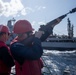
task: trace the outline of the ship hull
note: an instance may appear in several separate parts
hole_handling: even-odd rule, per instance
[[[76,42],[42,42],[42,46],[44,49],[53,50],[75,50],[76,48]]]

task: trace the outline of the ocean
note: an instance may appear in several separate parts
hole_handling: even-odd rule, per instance
[[[76,50],[70,51],[64,51],[50,50],[44,50],[44,53],[42,57],[44,64],[44,69],[43,67],[42,71],[44,74],[45,75],[76,75]]]
[[[41,58],[42,58],[43,64],[44,62],[44,67],[42,69],[42,74],[45,75],[76,75],[76,50],[70,51],[64,51],[50,50],[44,50],[44,52]],[[11,75],[15,75],[15,67],[12,67]]]

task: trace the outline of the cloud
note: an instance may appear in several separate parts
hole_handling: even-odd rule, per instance
[[[39,25],[44,25],[47,24],[43,21],[39,22],[33,21],[32,24],[32,26]]]
[[[32,8],[28,7],[27,7],[25,8],[21,11],[22,16],[23,15],[24,15],[28,14],[32,12],[34,12],[34,10]]]
[[[36,10],[41,10],[47,8],[44,6],[36,6],[36,8],[35,6]]]
[[[14,15],[13,16],[17,14],[22,12],[23,13],[22,11],[24,11],[24,7],[21,2],[21,0],[12,0],[9,2],[4,2],[1,0],[0,1],[0,15],[3,15],[7,17],[10,16]]]
[[[0,16],[4,16],[7,17],[11,16],[16,17],[17,16],[30,14],[32,12],[40,11],[41,10],[47,8],[43,6],[34,6],[36,7],[32,9],[31,7],[26,7],[22,4],[21,0],[11,0],[7,2],[6,2],[2,0],[0,0]]]
[[[45,9],[47,7],[41,6],[39,6],[38,9],[39,10]]]
[[[41,21],[43,22],[38,22],[39,25],[45,25],[45,22]]]

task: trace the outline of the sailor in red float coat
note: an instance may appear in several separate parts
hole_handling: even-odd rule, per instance
[[[17,58],[17,56],[13,56],[16,57],[15,59],[17,59],[15,60],[15,66],[16,66],[16,75],[41,75],[41,69],[43,68],[43,63],[40,57],[40,58],[36,60],[36,58],[33,58],[37,56],[33,56],[32,54],[30,58],[29,55],[30,53],[27,55],[25,60],[21,60],[21,58]],[[22,49],[23,52],[24,52],[24,54],[22,54],[23,55],[27,53],[27,49],[29,50],[29,49],[24,47],[24,45],[21,47],[22,44],[17,44],[17,46],[16,46],[16,42],[18,42],[16,37],[16,40],[15,39],[13,40],[12,45],[15,42],[15,44],[14,45],[15,47],[13,47],[11,48],[12,51],[12,48],[14,48],[14,50],[18,51],[19,50]],[[35,38],[35,43],[38,43],[39,44],[39,40],[37,38]],[[41,49],[37,47],[37,49]],[[23,51],[24,49],[25,51]],[[32,52],[32,49],[31,49]],[[36,45],[34,47],[35,47]],[[29,47],[31,47],[29,46]],[[16,48],[18,48],[16,49]],[[30,52],[30,51],[29,51]],[[20,52],[21,53],[21,52]],[[25,53],[26,52],[26,53]],[[13,54],[12,54],[13,55]],[[20,59],[20,60],[19,60]],[[22,62],[21,62],[22,61]]]
[[[9,52],[9,49],[4,42],[0,41],[0,75],[10,75],[12,65],[13,67],[14,65],[14,63],[12,58]]]
[[[39,38],[41,37],[42,33],[41,31],[36,32],[35,35],[35,36],[32,41],[30,45],[26,45],[23,43],[20,42],[24,40],[25,41],[30,37],[32,36],[32,30],[33,30],[30,23],[26,20],[20,20],[16,22],[14,26],[14,31],[13,32],[19,36],[15,38],[17,39],[14,39],[10,47],[11,52],[13,57],[15,60],[16,71],[16,75],[41,75],[41,69],[43,66],[43,64],[40,58],[43,52],[43,49],[41,44],[41,40]]]
[[[9,36],[9,31],[7,26],[1,25],[0,26],[0,75],[10,75],[12,65],[13,66],[14,66],[14,62],[12,56],[11,58],[10,50],[6,44],[5,42],[6,42]]]

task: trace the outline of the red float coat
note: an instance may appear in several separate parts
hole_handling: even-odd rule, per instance
[[[18,61],[15,60],[16,71],[16,75],[41,75],[41,68],[43,67],[43,63],[41,59],[42,58],[35,60],[25,60],[23,64],[21,66]],[[17,42],[17,38],[15,38],[12,43]]]
[[[9,69],[1,59],[0,61],[0,73],[8,73],[10,75],[11,68],[9,66]],[[9,49],[6,44],[4,42],[0,41],[0,48],[3,47],[4,47],[8,48],[8,51]]]
[[[41,75],[41,68],[43,67],[43,63],[42,63],[41,59],[37,60],[31,61],[27,60],[24,60],[26,61],[22,64],[24,65],[20,65],[16,60],[16,74],[19,75]]]

